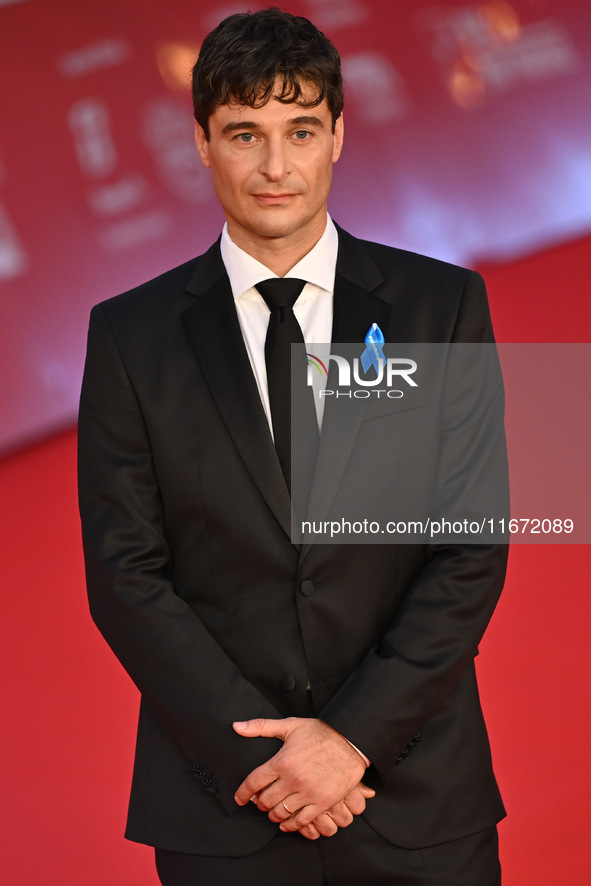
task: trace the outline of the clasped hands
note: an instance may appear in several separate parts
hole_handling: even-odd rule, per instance
[[[237,790],[235,800],[241,806],[251,801],[285,832],[298,831],[308,839],[334,835],[339,828],[349,826],[355,816],[364,811],[367,800],[376,794],[361,781],[367,765],[356,749],[339,733],[319,719],[293,717],[279,720],[259,719],[233,723],[233,728],[240,735],[247,738],[262,737],[275,737],[283,740],[283,746],[273,757],[250,773]]]

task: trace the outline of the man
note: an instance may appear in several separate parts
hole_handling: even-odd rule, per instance
[[[227,223],[220,239],[206,254],[93,309],[80,411],[80,496],[89,598],[94,620],[143,694],[127,837],[154,846],[162,884],[433,884],[491,886],[500,882],[495,825],[504,812],[491,768],[489,747],[478,701],[473,659],[503,583],[506,551],[496,545],[426,544],[294,544],[290,535],[290,462],[279,442],[285,434],[271,358],[287,325],[308,343],[363,342],[369,329],[379,326],[387,342],[491,342],[492,336],[483,283],[473,272],[353,238],[326,216],[331,174],[344,142],[339,54],[308,20],[272,9],[226,18],[205,40],[193,74],[197,150],[211,174]],[[271,303],[275,278],[303,281],[293,307]],[[394,416],[359,413],[354,421],[387,434]],[[490,403],[475,406],[469,425],[487,428]],[[317,462],[332,460],[323,448],[332,418],[326,404]],[[440,462],[438,434],[428,442],[431,464]]]

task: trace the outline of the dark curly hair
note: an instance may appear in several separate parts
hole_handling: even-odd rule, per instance
[[[257,107],[264,105],[271,96],[284,103],[296,102],[305,107],[315,107],[325,99],[332,116],[333,128],[343,109],[343,89],[339,54],[330,41],[306,18],[289,14],[275,7],[254,12],[241,13],[228,16],[204,39],[197,62],[193,68],[192,83],[194,115],[209,141],[209,118],[218,106],[232,102]],[[302,85],[311,84],[317,89],[314,101],[303,101]],[[279,78],[280,92],[274,90]]]

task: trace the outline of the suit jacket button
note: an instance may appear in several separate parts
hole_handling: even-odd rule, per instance
[[[311,596],[315,591],[315,585],[313,581],[309,580],[304,580],[300,587],[301,593],[306,596]]]
[[[291,675],[285,675],[280,681],[279,686],[280,690],[284,692],[290,692],[294,690],[296,686],[296,679]]]

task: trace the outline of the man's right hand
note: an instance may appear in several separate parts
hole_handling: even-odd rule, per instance
[[[233,729],[247,739],[260,736],[279,737],[284,745],[272,758],[249,774],[236,791],[235,800],[241,806],[250,800],[285,832],[298,832],[308,839],[334,835],[340,827],[347,827],[352,823],[354,816],[364,811],[367,800],[376,794],[362,783],[361,778],[369,762],[349,741],[327,724],[316,718],[291,718],[276,720],[234,721]]]
[[[333,836],[339,828],[344,828],[351,824],[355,815],[361,814],[366,809],[366,800],[375,796],[375,791],[361,782],[343,800],[308,824],[303,826],[298,832],[307,839],[315,840],[322,836]]]

